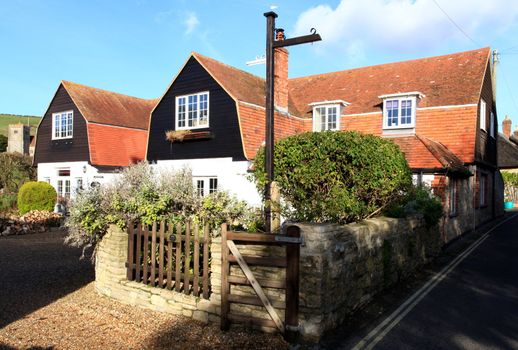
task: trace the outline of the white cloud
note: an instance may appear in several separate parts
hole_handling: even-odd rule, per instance
[[[187,14],[187,18],[184,22],[185,26],[186,26],[185,35],[190,35],[200,23],[195,12],[190,12]]]
[[[454,43],[465,43],[469,41],[448,19],[435,4],[432,0],[341,0],[335,9],[327,5],[321,5],[308,9],[300,15],[295,25],[294,35],[309,34],[310,28],[316,28],[323,40],[318,50],[346,53],[361,57],[368,48],[384,52],[404,51],[409,52],[429,49]],[[437,0],[438,3],[465,32],[482,46],[487,45],[518,20],[518,0],[469,0]]]

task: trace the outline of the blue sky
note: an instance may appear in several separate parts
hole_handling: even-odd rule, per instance
[[[262,14],[276,4],[278,13],[277,26],[285,29],[288,37],[309,33],[312,26],[323,36],[323,42],[290,48],[290,77],[312,74],[467,50],[488,46],[502,51],[501,62],[498,68],[497,105],[500,122],[507,113],[513,118],[513,128],[518,125],[518,2],[514,0],[471,0],[468,7],[465,0],[303,0],[293,1],[231,0],[181,0],[171,1],[149,0],[100,0],[78,1],[36,0],[9,0],[0,5],[0,113],[43,115],[60,81],[67,80],[143,98],[160,97],[191,51],[196,51],[258,75],[264,75],[264,65],[248,67],[244,63],[263,53],[265,42],[265,19]]]

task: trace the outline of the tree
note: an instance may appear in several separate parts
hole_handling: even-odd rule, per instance
[[[5,135],[1,134],[0,135],[0,152],[5,152],[7,149],[8,139]]]

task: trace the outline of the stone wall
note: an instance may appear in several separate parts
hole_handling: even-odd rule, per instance
[[[422,219],[394,219],[382,217],[348,225],[322,224],[299,224],[305,243],[301,248],[300,322],[303,337],[309,340],[318,341],[325,331],[335,328],[350,314],[370,301],[375,294],[409,276],[419,267],[426,263],[440,251],[441,242],[438,227],[427,228]]]
[[[437,227],[428,229],[420,219],[401,219],[378,218],[347,225],[321,224],[299,224],[304,242],[301,247],[300,276],[300,321],[302,338],[317,342],[325,331],[336,327],[350,314],[368,302],[376,293],[406,277],[438,253],[440,246],[440,235]],[[96,265],[96,289],[100,293],[125,303],[158,311],[188,316],[206,323],[219,323],[221,308],[221,238],[214,238],[211,245],[211,296],[207,300],[126,280],[127,234],[113,226],[98,246]],[[284,257],[284,248],[252,245],[245,246],[237,245],[243,256]],[[231,304],[231,313],[269,319],[264,307]],[[253,267],[255,278],[285,279],[285,269]],[[265,293],[275,306],[284,300],[283,290],[265,288]],[[246,286],[231,286],[231,295],[255,295],[253,288]],[[231,275],[244,276],[239,266],[231,266]],[[278,307],[277,313],[284,320],[284,310]],[[261,327],[265,331],[276,331],[272,328]]]
[[[107,233],[99,244],[97,250],[95,271],[96,275],[95,282],[95,289],[102,294],[125,303],[161,312],[187,316],[206,323],[210,322],[219,323],[221,282],[220,277],[221,268],[217,271],[217,264],[213,264],[211,278],[212,293],[209,300],[160,288],[152,287],[133,281],[127,281],[126,276],[126,269],[125,264],[127,260],[128,236],[126,232],[122,231],[115,226],[111,226]],[[214,240],[211,247],[214,255],[220,250],[221,241]]]

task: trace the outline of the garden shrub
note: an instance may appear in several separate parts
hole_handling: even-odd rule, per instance
[[[49,184],[45,182],[36,182],[32,181],[24,184],[19,190],[17,203],[20,214],[22,215],[32,210],[41,210],[52,211],[56,202],[57,194],[54,188]]]
[[[503,171],[501,173],[504,183],[504,200],[507,201],[514,201],[514,202],[518,201],[518,173],[514,173]]]
[[[126,168],[121,175],[113,183],[83,191],[69,204],[69,216],[66,221],[69,232],[65,242],[71,245],[88,247],[96,245],[106,232],[110,224],[115,224],[124,230],[129,221],[150,225],[154,222],[166,221],[176,223],[183,223],[187,217],[197,222],[207,221],[213,230],[224,222],[234,223],[246,228],[251,209],[246,203],[223,191],[216,192],[200,198],[195,190],[190,169],[186,168],[178,170],[153,170],[145,161]]]
[[[443,205],[440,199],[432,194],[432,191],[427,187],[420,186],[412,188],[404,195],[387,207],[384,214],[390,217],[400,218],[418,214],[422,215],[428,227],[431,227],[437,224],[444,214],[444,210]]]
[[[0,197],[0,211],[8,211],[13,208],[15,207],[17,200],[17,195],[8,193],[6,194],[1,194]]]
[[[281,140],[275,144],[274,161],[274,179],[278,182],[284,203],[283,212],[288,218],[298,221],[347,223],[363,219],[372,215],[391,202],[411,186],[411,173],[403,154],[393,142],[371,135],[367,135],[356,132],[328,132],[298,134]],[[264,149],[260,149],[256,157],[255,162],[254,178],[261,193],[265,183],[264,160]]]
[[[7,136],[0,134],[0,152],[5,152],[7,150],[8,140]]]
[[[0,176],[0,188],[5,193],[16,193],[23,183],[28,181],[35,180],[36,176],[35,168],[32,166],[32,162],[30,157],[18,154],[4,153],[0,153]]]

